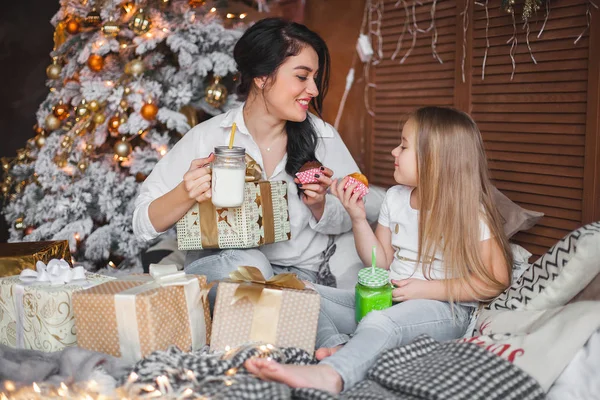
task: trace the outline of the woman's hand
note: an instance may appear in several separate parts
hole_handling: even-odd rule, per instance
[[[409,278],[410,279],[394,280],[391,281],[396,288],[392,290],[392,300],[396,302],[418,299],[432,299],[431,290],[436,283],[435,281],[430,281],[421,279]]]
[[[318,221],[324,210],[325,204],[325,198],[328,190],[332,182],[331,177],[333,175],[333,171],[325,167],[321,167],[321,173],[316,174],[315,177],[318,181],[318,183],[308,184],[301,184],[297,177],[294,181],[302,191],[301,197],[303,202],[308,206],[316,217],[320,213]]]
[[[208,157],[204,158],[194,159],[191,163],[190,167],[183,177],[183,186],[189,199],[193,199],[199,202],[203,202],[211,198],[211,172],[207,165],[214,161],[215,156],[212,152]]]
[[[331,193],[338,198],[350,216],[353,222],[356,221],[366,219],[366,214],[364,202],[360,197],[360,193],[358,192],[352,193],[358,184],[356,183],[349,185],[345,190],[344,187],[349,178],[345,176],[345,178],[339,181],[335,180],[331,187]]]

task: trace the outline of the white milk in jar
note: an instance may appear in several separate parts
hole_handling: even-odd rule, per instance
[[[245,148],[239,147],[218,146],[214,148],[215,159],[212,164],[212,203],[217,207],[238,207],[242,205],[244,200],[245,174],[246,167],[245,162]]]

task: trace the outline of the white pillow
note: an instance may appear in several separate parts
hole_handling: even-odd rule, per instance
[[[564,305],[588,285],[600,271],[600,222],[595,222],[582,227],[570,233],[527,269],[519,279],[489,304],[484,308],[494,310],[541,310]]]

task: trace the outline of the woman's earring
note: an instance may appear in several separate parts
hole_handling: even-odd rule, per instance
[[[262,83],[261,88],[262,89],[264,89],[265,85],[265,83]]]

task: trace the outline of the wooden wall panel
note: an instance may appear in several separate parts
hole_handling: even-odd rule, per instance
[[[393,158],[389,152],[400,143],[401,129],[408,113],[421,106],[432,105],[441,105],[452,106],[454,102],[456,43],[456,2],[452,0],[437,2],[436,21],[438,40],[435,48],[443,63],[434,60],[432,52],[432,39],[433,31],[418,34],[416,43],[414,48],[404,63],[400,64],[401,59],[411,45],[412,37],[406,32],[403,42],[402,50],[394,61],[390,59],[397,46],[397,40],[404,26],[405,12],[403,7],[395,7],[396,0],[385,0],[382,28],[384,60],[372,68],[376,87],[374,93],[373,110],[376,114],[373,118],[373,128],[370,140],[371,162],[369,173],[370,183],[385,186],[393,186]],[[418,27],[425,29],[430,25],[432,0],[428,0],[416,8],[416,19]]]
[[[576,44],[572,42],[586,27],[585,6],[584,1],[568,0],[553,4],[549,20],[541,37],[537,37],[540,25],[532,22],[533,31],[529,37],[532,52],[538,64],[533,63],[526,41],[526,32],[521,27],[521,22],[517,20],[517,47],[514,55],[516,66],[514,78],[510,79],[513,68],[509,53],[510,47],[506,42],[513,34],[512,17],[496,7],[489,7],[488,36],[489,40],[484,79],[482,73],[486,44],[486,23],[485,8],[476,5],[474,11],[472,89],[471,113],[480,126],[483,135],[493,180],[496,186],[511,199],[526,208],[544,212],[546,216],[529,232],[517,234],[513,239],[538,255],[570,231],[581,225],[585,155],[585,144],[589,49],[589,39],[587,35]]]

